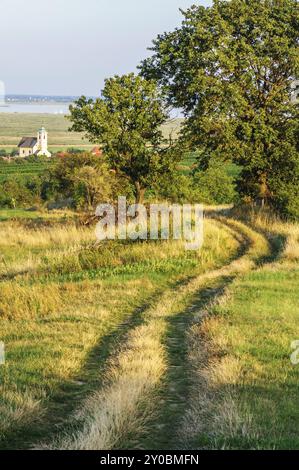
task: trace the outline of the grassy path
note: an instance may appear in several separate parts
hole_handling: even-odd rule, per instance
[[[256,270],[245,272],[234,280],[232,284],[206,307],[199,310],[197,320],[187,333],[188,351],[188,361],[190,365],[190,389],[187,408],[184,414],[176,440],[182,448],[229,449],[299,449],[298,418],[298,395],[299,369],[290,362],[291,342],[299,336],[299,318],[297,310],[299,298],[298,286],[299,282],[299,226],[255,219],[256,231],[268,236],[272,249],[272,255],[267,258],[268,263],[258,265]]]
[[[188,408],[188,396],[192,382],[193,372],[192,365],[189,359],[189,332],[194,321],[194,316],[205,309],[213,301],[224,293],[226,289],[239,274],[248,271],[276,255],[271,250],[270,244],[263,236],[235,221],[221,218],[222,223],[241,232],[245,238],[241,248],[240,256],[230,264],[210,274],[199,290],[195,292],[186,308],[169,319],[169,327],[165,342],[168,355],[168,367],[160,391],[160,405],[155,418],[151,420],[142,437],[128,442],[123,446],[162,450],[184,448],[189,446],[180,436],[183,417]],[[195,348],[200,349],[200,344],[196,344]]]
[[[72,432],[57,439],[50,447],[72,449],[108,449],[118,447],[127,447],[168,448],[185,405],[184,398],[185,390],[188,386],[184,367],[186,352],[184,333],[187,328],[190,315],[189,306],[203,304],[228,282],[237,275],[253,268],[260,259],[270,255],[270,247],[268,241],[262,236],[238,222],[222,220],[221,223],[226,225],[234,236],[238,238],[241,244],[239,256],[231,262],[218,269],[211,270],[194,277],[175,289],[166,290],[158,302],[154,302],[143,314],[143,323],[130,331],[126,343],[112,361],[106,377],[107,385],[89,398],[77,413],[77,423]]]

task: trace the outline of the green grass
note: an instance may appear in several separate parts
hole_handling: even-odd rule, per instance
[[[264,266],[236,278],[230,287],[206,310],[203,321],[192,328],[190,356],[193,364],[193,381],[191,399],[185,421],[185,439],[193,448],[224,449],[299,449],[298,421],[299,417],[298,397],[299,367],[292,364],[290,356],[293,351],[291,346],[292,342],[299,339],[298,305],[299,299],[299,253],[298,249],[299,235],[299,227],[295,224],[289,224],[265,218],[261,214],[251,219],[251,226],[256,226],[258,231],[268,234],[272,247],[272,256],[263,259]],[[196,349],[197,343],[202,344],[201,350]],[[201,397],[196,391],[201,389]]]
[[[36,219],[40,217],[42,215],[37,211],[27,211],[24,209],[0,209],[0,221],[5,221],[16,218],[19,219]]]
[[[299,339],[299,314],[298,310],[299,300],[299,266],[292,269],[282,267],[278,270],[262,270],[248,274],[242,279],[236,282],[231,292],[232,300],[222,307],[216,308],[214,313],[220,321],[212,334],[226,337],[225,353],[237,361],[241,369],[238,383],[225,393],[232,393],[239,418],[243,423],[247,423],[247,432],[242,436],[237,428],[229,435],[219,436],[216,441],[216,447],[224,446],[231,448],[262,448],[299,449],[298,423],[299,419],[298,393],[299,375],[299,366],[292,365],[290,358],[292,341]]]
[[[193,168],[196,167],[197,163],[197,156],[196,152],[188,152],[180,163],[179,166],[180,172],[185,175],[186,175],[190,174]],[[234,178],[238,177],[241,171],[239,166],[233,163],[229,163],[227,164],[226,165],[226,170],[228,175]]]
[[[13,219],[20,220],[20,221],[26,219],[30,220],[34,220],[42,222],[47,220],[51,220],[55,221],[59,220],[64,221],[68,218],[76,216],[71,211],[67,212],[63,211],[49,211],[51,212],[37,210],[15,209],[0,209],[0,221],[8,221]]]
[[[60,211],[50,213],[0,210],[0,340],[6,344],[6,364],[0,368],[0,448],[27,448],[42,441],[55,447],[62,441],[67,448],[97,448],[105,443],[106,448],[144,448],[148,449],[209,448],[255,449],[260,448],[299,449],[298,425],[299,413],[298,399],[299,367],[290,363],[291,343],[299,338],[298,306],[299,302],[298,226],[279,222],[272,223],[256,218],[248,227],[231,219],[205,220],[205,246],[198,252],[187,252],[180,241],[112,242],[95,245],[94,228],[81,227],[73,220],[74,214]],[[82,418],[74,421],[74,411]],[[57,440],[57,430],[65,437]],[[101,432],[106,422],[108,433]]]
[[[189,175],[197,161],[196,158],[196,152],[189,152],[191,153],[187,153],[184,158],[180,163],[179,168],[181,173],[185,175]]]
[[[102,284],[95,283],[89,286],[89,297],[82,291],[81,299],[73,303],[72,307],[65,307],[54,315],[43,318],[12,321],[2,319],[1,324],[1,338],[6,345],[6,365],[0,370],[1,394],[1,419],[2,425],[0,447],[29,446],[37,439],[47,437],[54,431],[57,424],[67,417],[77,403],[99,386],[101,378],[99,367],[113,345],[125,329],[125,322],[134,322],[136,314],[152,291],[152,287],[145,280],[144,285],[148,287],[142,292],[140,284],[132,281],[123,284],[119,282]],[[92,298],[92,292],[96,298]],[[106,298],[104,303],[102,297]]]

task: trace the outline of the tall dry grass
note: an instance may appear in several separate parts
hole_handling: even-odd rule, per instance
[[[290,262],[299,260],[299,224],[294,222],[286,222],[281,220],[277,218],[272,215],[266,215],[260,214],[254,218],[253,222],[257,228],[260,228],[266,231],[271,235],[272,234],[283,236],[285,239],[284,247],[280,255],[280,261],[290,261]]]
[[[111,268],[122,266],[131,266],[134,273],[134,267],[140,264],[145,275],[148,268],[154,269],[164,263],[166,269],[169,262],[193,260],[198,269],[208,269],[214,262],[232,254],[236,248],[238,240],[232,238],[230,231],[219,227],[213,222],[205,221],[205,242],[203,248],[197,252],[186,252],[184,242],[172,240],[160,242],[125,243],[115,242],[104,243],[99,246],[89,244],[85,245],[94,235],[90,229],[84,229],[73,227],[52,227],[47,230],[23,229],[12,238],[9,243],[14,245],[23,232],[27,241],[27,251],[23,248],[25,255],[20,260],[18,250],[9,261],[5,263],[5,252],[3,265],[0,260],[0,284],[1,288],[0,307],[0,317],[14,319],[44,317],[60,312],[73,296],[73,305],[79,304],[82,294],[82,283],[74,283],[55,279],[55,275],[61,275],[92,270]],[[59,244],[52,243],[59,240]],[[43,242],[45,247],[40,247]]]
[[[63,246],[81,244],[85,242],[94,242],[95,238],[94,229],[81,226],[81,227],[71,223],[68,223],[64,225],[58,224],[47,226],[28,227],[21,222],[15,221],[8,221],[0,223],[0,246],[2,250],[7,247],[17,247],[19,246],[23,248],[43,248],[59,246]]]

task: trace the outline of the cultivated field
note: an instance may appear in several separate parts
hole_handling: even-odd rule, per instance
[[[0,161],[0,184],[4,181],[16,178],[20,179],[20,178],[24,179],[35,176],[42,175],[46,170],[50,168],[53,163],[53,159],[48,159],[47,161],[43,160],[34,162],[21,161],[19,160],[16,162],[12,161],[8,163]]]
[[[203,248],[197,252],[186,251],[180,241],[118,242],[96,243],[93,229],[80,226],[73,213],[35,214],[35,219],[21,218],[25,213],[14,213],[11,220],[7,210],[0,224],[0,269],[1,287],[0,310],[0,339],[6,344],[6,364],[0,367],[0,447],[5,448],[52,448],[85,449],[142,448],[149,449],[210,448],[299,448],[298,423],[298,399],[299,367],[290,364],[291,342],[299,338],[298,306],[299,256],[299,226],[257,218],[242,221],[226,210],[209,210],[205,223],[205,240]]]

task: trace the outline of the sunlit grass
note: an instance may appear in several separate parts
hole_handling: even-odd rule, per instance
[[[226,290],[225,294],[212,304],[204,316],[204,321],[194,325],[190,333],[190,359],[194,368],[194,386],[189,410],[185,418],[182,439],[194,447],[204,448],[261,449],[299,449],[298,420],[298,397],[299,369],[290,362],[291,343],[299,337],[299,322],[298,303],[299,299],[298,228],[297,224],[287,224],[273,218],[260,215],[250,220],[252,224],[269,235],[270,239],[274,236],[284,238],[284,243],[273,262],[236,279],[231,287]],[[198,349],[199,342],[203,346]]]
[[[206,221],[206,239],[201,252],[186,252],[182,243],[177,241],[130,244],[114,242],[97,246],[95,240],[94,229],[80,227],[66,220],[64,224],[58,219],[56,223],[33,225],[26,222],[3,222],[0,227],[1,267],[0,338],[6,345],[6,365],[0,369],[0,414],[1,446],[7,446],[18,429],[23,429],[23,442],[32,440],[45,429],[49,433],[51,418],[47,414],[55,397],[60,396],[61,412],[55,408],[51,416],[65,417],[65,408],[69,399],[63,390],[73,386],[77,404],[99,383],[104,359],[89,363],[94,350],[98,348],[109,349],[111,335],[118,335],[122,325],[134,324],[141,312],[153,299],[178,282],[205,270],[219,266],[227,259],[233,256],[238,248],[238,242],[227,228],[222,228],[214,222]]]

